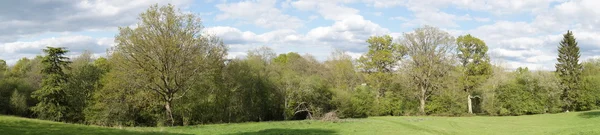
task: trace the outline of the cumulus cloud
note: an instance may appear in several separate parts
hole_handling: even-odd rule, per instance
[[[56,1],[34,0],[19,0],[17,1],[4,1],[0,2],[0,43],[5,42],[12,42],[24,36],[32,35],[49,32],[58,32],[81,31],[91,29],[113,29],[119,26],[126,26],[136,23],[136,16],[151,5],[157,3],[162,4],[171,3],[175,5],[184,5],[192,2],[188,0],[177,0],[161,1],[155,0],[151,1],[141,0],[132,0],[128,1],[114,0],[96,0],[80,1],[60,0]]]
[[[60,0],[51,1],[41,0],[19,0],[17,1],[0,1],[0,56],[10,64],[23,57],[32,57],[36,55],[41,54],[41,50],[47,46],[67,47],[72,52],[68,55],[77,55],[84,50],[89,50],[98,55],[105,54],[106,49],[115,42],[112,37],[104,37],[80,35],[56,35],[53,37],[45,37],[41,38],[38,36],[50,33],[71,33],[101,31],[115,31],[118,26],[129,26],[136,23],[137,16],[151,5],[154,4],[164,5],[170,3],[180,8],[186,8],[186,5],[193,1],[187,0],[169,0],[165,1],[153,0],[131,0],[127,1],[113,0],[90,0],[82,1]],[[36,39],[33,41],[19,41],[24,38],[31,39]]]
[[[317,40],[314,42],[318,42],[331,45],[335,48],[355,52],[362,52],[366,51],[366,47],[365,42],[370,36],[389,34],[390,32],[388,29],[380,27],[379,25],[374,23],[359,16],[353,18],[348,18],[335,22],[332,26],[324,27],[318,27],[311,30],[307,34],[307,38]]]
[[[89,51],[99,56],[104,55],[107,50],[114,45],[114,38],[96,38],[85,36],[73,35],[75,36],[64,36],[56,38],[50,38],[42,39],[37,41],[25,42],[14,42],[3,44],[0,47],[1,57],[6,60],[10,64],[14,63],[17,60],[24,57],[33,57],[37,55],[42,55],[42,50],[49,46],[52,47],[66,47],[70,52],[68,55],[74,56],[80,54],[85,51]]]
[[[488,12],[493,14],[500,15],[512,14],[525,13],[535,13],[542,12],[550,7],[551,3],[559,2],[563,2],[567,0],[362,0],[363,2],[368,4],[377,8],[390,8],[399,6],[403,6],[413,11],[426,11],[437,10],[445,8],[451,7],[469,10]]]
[[[310,30],[305,34],[298,33],[294,30],[276,30],[260,34],[248,31],[242,31],[236,28],[219,26],[206,28],[205,33],[212,34],[223,38],[224,42],[230,45],[231,51],[240,54],[248,50],[261,46],[268,46],[274,49],[280,53],[285,53],[295,51],[302,53],[310,53],[314,55],[320,56],[319,59],[323,60],[329,53],[335,49],[339,49],[355,53],[361,53],[366,51],[367,49],[365,42],[370,36],[378,35],[389,34],[389,30],[381,27],[378,25],[361,17],[349,18],[338,21],[331,26],[319,27]]]
[[[277,1],[273,0],[263,0],[259,1],[245,1],[234,3],[220,4],[215,6],[224,13],[217,15],[217,20],[233,19],[237,19],[246,21],[250,21],[254,24],[261,27],[268,28],[284,28],[293,29],[297,28],[302,27],[303,21],[296,17],[284,14],[279,9],[275,7]]]
[[[444,27],[455,28],[460,26],[456,22],[458,21],[467,21],[472,20],[471,16],[467,14],[466,15],[458,16],[453,14],[449,14],[441,11],[430,11],[424,10],[426,11],[416,11],[414,15],[414,19],[410,20],[407,20],[404,24],[403,22],[402,26],[407,27],[417,27],[423,25],[431,25],[440,27]]]
[[[470,34],[485,40],[495,61],[503,61],[506,66],[513,69],[524,65],[532,69],[553,70],[556,59],[558,43],[567,30],[572,30],[579,42],[583,60],[590,58],[600,58],[600,22],[597,16],[600,16],[600,8],[595,8],[600,2],[593,0],[468,0],[296,0],[277,1],[273,0],[245,0],[241,1],[209,0],[200,4],[212,4],[218,10],[210,11],[197,11],[202,17],[215,17],[217,24],[213,24],[204,29],[205,34],[211,34],[221,37],[230,49],[228,58],[243,57],[247,50],[263,46],[271,47],[278,53],[296,52],[312,54],[322,61],[335,49],[347,51],[352,57],[357,58],[368,49],[365,40],[371,36],[389,34],[396,38],[413,28],[428,25],[437,26],[455,36]],[[0,1],[0,56],[10,62],[22,57],[29,57],[40,53],[45,46],[59,46],[68,47],[75,53],[87,50],[100,54],[113,44],[113,35],[117,32],[115,28],[119,26],[130,26],[137,22],[136,17],[150,5],[156,3],[162,4],[172,3],[186,12],[195,13],[197,9],[191,10],[186,6],[197,4],[190,0],[149,1],[143,0],[122,1],[110,0],[66,1],[24,0],[20,1]],[[226,20],[241,24],[253,24],[232,26],[218,23]],[[407,9],[408,13],[388,12],[397,8]],[[91,31],[99,31],[112,34],[98,36]],[[60,33],[61,35],[42,36],[48,33]]]
[[[514,68],[521,66],[531,66],[546,70],[554,70],[554,64],[556,63],[557,49],[560,41],[563,37],[562,35],[568,30],[572,30],[578,40],[581,50],[582,60],[598,57],[598,52],[600,52],[600,40],[596,38],[600,35],[596,31],[600,30],[597,26],[600,24],[596,16],[600,15],[600,10],[589,5],[600,4],[599,2],[591,0],[576,0],[557,4],[554,6],[550,7],[547,1],[543,2],[538,8],[549,8],[548,10],[528,11],[536,16],[531,22],[497,21],[493,24],[483,25],[467,32],[480,37],[490,46],[491,52],[500,55],[500,58],[504,59],[509,63],[509,67]],[[531,6],[528,2],[524,2],[522,6]],[[516,8],[520,5],[512,5]]]
[[[292,3],[293,6],[297,9],[304,11],[315,11],[319,13],[323,18],[330,20],[342,20],[346,18],[358,17],[359,10],[345,6],[345,5],[338,3],[341,2],[349,2],[341,0],[339,1],[333,0],[329,1],[311,0],[300,0]]]

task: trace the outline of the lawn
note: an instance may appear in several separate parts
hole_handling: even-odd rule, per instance
[[[519,116],[495,117],[484,116],[466,117],[373,117],[363,119],[348,119],[335,122],[313,121],[260,122],[254,123],[226,124],[203,125],[179,127],[144,127],[128,128],[122,129],[59,123],[7,116],[0,116],[0,134],[38,134],[51,135],[55,134],[59,135],[76,134],[111,134],[143,135],[162,134],[183,135],[206,134],[252,135],[275,134],[360,134],[412,134],[513,134],[537,134],[541,135],[554,134],[600,134],[600,111],[584,112]]]

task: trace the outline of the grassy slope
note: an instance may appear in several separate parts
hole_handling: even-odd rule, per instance
[[[170,133],[179,134],[240,134],[244,135],[263,134],[376,134],[538,134],[542,135],[551,134],[600,134],[600,111],[594,111],[592,112],[585,112],[523,116],[505,117],[373,117],[366,119],[352,119],[339,122],[303,121],[271,122],[233,124],[221,124],[163,128],[128,128],[125,130],[88,126],[65,124],[20,118],[12,117],[0,116],[0,133],[17,134],[44,134],[48,133],[61,134],[162,134]]]
[[[176,133],[166,133],[164,132],[160,133],[152,131],[140,131],[122,130],[114,128],[110,128],[94,126],[90,126],[73,124],[68,124],[57,122],[46,121],[33,119],[22,118],[10,116],[0,116],[0,134],[3,135],[183,135]]]

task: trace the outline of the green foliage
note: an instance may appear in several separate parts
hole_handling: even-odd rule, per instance
[[[330,59],[323,63],[326,68],[327,72],[324,76],[329,82],[332,88],[341,90],[346,92],[351,91],[354,87],[359,85],[359,84],[363,83],[363,76],[356,69],[353,59],[347,54],[339,50],[332,53]]]
[[[563,38],[558,49],[558,55],[556,67],[556,71],[560,77],[563,90],[561,98],[565,104],[563,108],[565,110],[571,110],[590,109],[588,108],[584,108],[574,104],[580,102],[578,98],[580,88],[579,88],[581,80],[582,65],[579,62],[580,52],[576,40],[573,35],[572,31],[567,31],[567,33],[563,35]]]
[[[399,65],[399,61],[406,55],[406,48],[397,43],[393,43],[393,38],[388,35],[383,36],[374,36],[369,38],[366,42],[369,43],[369,51],[364,55],[363,55],[357,60],[359,64],[358,66],[361,71],[367,73],[366,78],[365,78],[369,85],[370,85],[376,90],[379,96],[385,96],[384,94],[391,89],[391,80],[393,77],[393,72],[397,69]]]
[[[411,76],[411,80],[416,86],[415,91],[419,91],[419,111],[421,114],[425,114],[425,107],[429,97],[441,88],[446,75],[453,69],[454,58],[451,54],[455,49],[454,38],[450,34],[435,27],[429,26],[423,26],[425,27],[417,28],[413,33],[404,33],[401,43],[406,48],[409,59],[404,63],[406,69],[410,71],[406,72]]]
[[[369,51],[358,59],[358,62],[361,63],[359,67],[364,71],[369,73],[378,72],[389,73],[394,71],[394,68],[398,65],[398,61],[402,59],[406,53],[406,49],[402,46],[396,43],[393,43],[393,38],[388,35],[383,36],[374,36],[369,38],[366,42],[369,43]]]
[[[600,104],[600,84],[600,69],[600,59],[592,59],[588,61],[583,63],[582,64],[583,68],[582,75],[582,81],[578,91],[577,92],[577,99],[574,103],[577,110],[587,110],[596,109]]]
[[[231,113],[236,114],[233,121],[237,122],[244,121],[260,121],[282,119],[283,109],[280,100],[281,93],[277,90],[273,83],[269,80],[267,67],[269,63],[260,58],[263,56],[251,56],[246,60],[235,60],[229,63],[227,67],[226,74],[233,80],[227,80],[234,83],[227,87],[230,88],[232,94],[230,98],[224,99],[229,101],[231,106],[224,113]]]
[[[339,115],[343,118],[364,118],[368,117],[369,112],[370,113],[373,106],[374,105],[375,95],[370,87],[366,86],[359,86],[345,96],[341,96],[339,97],[344,98],[338,103],[340,104],[338,110],[340,112]]]
[[[555,75],[541,72],[538,72],[536,76],[526,68],[518,68],[514,74],[515,78],[505,84],[500,85],[495,94],[496,104],[501,109],[496,112],[490,112],[502,115],[514,115],[537,114],[552,112],[558,112],[562,102],[558,101],[560,91],[559,82]]]
[[[162,107],[154,94],[153,94],[148,91],[142,91],[125,81],[121,75],[126,73],[116,71],[112,71],[104,75],[100,81],[104,85],[93,92],[92,99],[84,111],[86,123],[105,126],[156,126],[158,111]]]
[[[47,55],[43,58],[42,62],[45,67],[41,70],[44,76],[42,84],[42,88],[34,92],[32,96],[40,102],[34,107],[30,109],[37,114],[38,118],[57,121],[65,121],[66,114],[68,110],[69,105],[66,93],[67,89],[66,85],[67,83],[67,76],[63,70],[63,69],[68,68],[68,64],[70,63],[69,58],[64,56],[68,51],[64,48],[47,47],[44,51]]]
[[[303,57],[296,53],[292,53],[282,54],[273,59],[273,69],[276,72],[270,77],[282,93],[283,96],[284,118],[289,119],[293,116],[295,112],[302,108],[301,104],[308,104],[308,110],[310,110],[313,115],[318,117],[323,114],[329,111],[333,107],[329,104],[332,98],[332,92],[329,85],[325,79],[319,76],[325,73],[319,69],[325,68],[318,61],[311,56],[307,56]]]
[[[0,114],[5,114],[21,116],[27,117],[31,117],[31,112],[28,107],[34,106],[38,101],[30,96],[32,92],[39,88],[35,86],[40,82],[36,79],[39,74],[39,72],[32,71],[31,69],[38,68],[36,66],[39,61],[39,57],[33,60],[26,59],[22,59],[18,61],[16,65],[8,69],[4,72],[0,72],[1,76],[0,81]],[[13,71],[20,74],[13,74]]]
[[[464,114],[467,109],[467,101],[464,100],[466,96],[467,95],[465,91],[461,90],[463,87],[460,80],[450,78],[459,78],[464,74],[458,69],[453,69],[444,77],[448,79],[443,79],[443,85],[437,89],[440,89],[433,93],[429,99],[430,100],[426,107],[426,113],[431,115],[450,116],[460,116]]]
[[[100,69],[93,64],[90,52],[87,52],[74,59],[71,65],[71,69],[68,74],[69,74],[67,89],[65,93],[68,98],[69,96],[68,103],[69,107],[66,115],[67,121],[81,123],[83,123],[85,119],[83,112],[84,108],[88,105],[92,97],[94,91],[100,83],[100,78],[105,72]]]
[[[411,108],[404,104],[408,103],[406,99],[403,95],[396,91],[388,91],[390,92],[385,93],[383,97],[378,97],[374,99],[373,107],[371,107],[371,110],[369,114],[371,116],[399,116],[404,115],[404,114],[408,108]]]
[[[463,75],[459,77],[463,86],[464,90],[468,96],[468,112],[473,114],[472,105],[473,96],[471,96],[477,92],[472,91],[488,79],[492,72],[489,56],[487,54],[488,48],[485,43],[485,42],[468,34],[463,36],[459,36],[456,41],[457,43],[458,57],[462,66],[463,70]],[[474,96],[476,97],[480,95]]]
[[[10,98],[10,103],[12,111],[17,115],[24,116],[27,114],[28,110],[27,98],[24,94],[20,94],[18,90],[14,90],[13,93]]]
[[[123,85],[132,85],[136,86],[136,90],[141,90],[150,91],[157,95],[152,98],[157,98],[164,106],[165,117],[169,125],[175,125],[176,120],[173,109],[175,105],[173,102],[185,96],[187,92],[191,90],[196,82],[202,79],[204,74],[209,74],[222,68],[213,65],[222,65],[227,50],[221,40],[215,37],[200,35],[203,27],[198,17],[192,14],[185,14],[177,10],[171,5],[162,6],[154,5],[149,8],[146,12],[140,14],[138,26],[134,28],[127,27],[119,28],[119,34],[114,38],[117,43],[111,57],[116,67],[110,71],[113,71],[136,75],[120,75],[120,77],[126,79],[131,83]]]
[[[540,71],[536,71],[533,76],[538,80],[538,87],[536,88],[540,89],[537,96],[541,97],[544,102],[545,109],[545,113],[558,113],[563,111],[562,108],[564,103],[560,100],[560,96],[562,92],[561,90],[560,79],[556,74],[555,72]]]
[[[4,78],[6,75],[8,71],[8,67],[9,68],[7,64],[6,65],[6,61],[0,59],[0,78]]]
[[[9,75],[12,76],[19,76],[17,77],[23,76],[25,75],[27,71],[29,71],[31,67],[28,66],[31,60],[27,58],[21,58],[23,59],[19,59],[16,63],[10,70]]]

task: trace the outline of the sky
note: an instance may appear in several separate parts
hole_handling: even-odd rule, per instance
[[[315,56],[319,60],[327,60],[329,55],[336,50],[345,51],[356,59],[368,50],[368,45],[365,41],[371,36],[392,35],[396,40],[404,33],[410,32],[414,29],[426,25],[438,27],[456,37],[466,34],[470,34],[485,41],[489,48],[489,53],[494,63],[513,69],[520,67],[527,67],[534,70],[554,70],[558,46],[563,34],[572,29],[581,49],[581,61],[600,57],[600,7],[600,1],[594,0],[278,0],[243,0],[239,1],[229,0],[2,0],[0,4],[0,59],[6,60],[9,65],[24,57],[32,58],[43,54],[41,50],[47,46],[66,47],[70,50],[69,56],[76,56],[87,50],[93,52],[98,57],[105,56],[108,49],[116,45],[114,39],[119,27],[136,26],[139,14],[154,4],[164,5],[170,3],[174,5],[184,13],[191,13],[200,17],[205,28],[203,32],[221,37],[229,49],[228,58],[244,57],[248,50],[264,46],[270,47],[278,53],[296,52]]]

